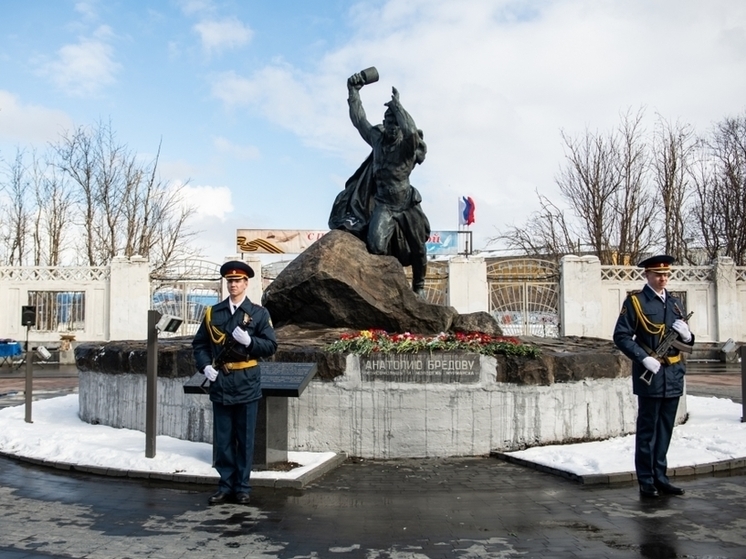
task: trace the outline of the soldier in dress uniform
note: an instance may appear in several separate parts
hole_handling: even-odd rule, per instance
[[[263,307],[253,304],[246,295],[249,279],[255,275],[253,269],[243,261],[230,261],[221,266],[220,274],[227,282],[229,297],[208,309],[193,341],[194,358],[197,369],[203,373],[210,382],[210,399],[213,405],[213,464],[220,476],[218,491],[208,499],[210,505],[222,504],[232,499],[239,504],[250,504],[250,477],[253,461],[254,437],[259,402],[262,396],[260,370],[257,360],[275,354],[277,342],[268,311]]]
[[[673,430],[679,399],[683,395],[685,368],[680,349],[673,347],[661,358],[654,356],[656,348],[671,330],[676,331],[679,343],[691,346],[694,342],[694,337],[685,321],[685,311],[681,301],[666,290],[674,257],[666,255],[657,255],[642,261],[637,266],[644,268],[647,282],[641,291],[629,294],[624,302],[615,327],[613,338],[616,345],[632,362],[633,391],[638,398],[638,413],[636,426],[635,466],[641,497],[656,498],[661,494],[684,495],[684,490],[671,484],[667,475],[667,453]]]

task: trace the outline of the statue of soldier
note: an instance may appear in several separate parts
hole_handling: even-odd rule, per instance
[[[385,103],[386,109],[382,125],[373,125],[367,120],[359,92],[364,85],[378,79],[377,70],[371,68],[351,76],[347,82],[350,119],[362,137],[372,148],[371,154],[347,182],[344,190],[336,197],[329,220],[329,228],[347,230],[366,242],[370,254],[394,255],[403,266],[412,266],[412,290],[423,297],[427,262],[426,243],[430,233],[429,221],[421,208],[422,197],[409,181],[409,176],[416,165],[424,161],[426,149],[422,131],[417,128],[412,118],[400,103],[398,90],[393,87],[391,100]]]

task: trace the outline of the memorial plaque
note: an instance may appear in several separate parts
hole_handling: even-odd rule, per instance
[[[421,353],[419,354],[385,354],[365,356],[360,359],[362,381],[378,381],[420,383],[457,383],[474,384],[480,381],[480,362],[478,354],[465,354],[445,353],[429,354]]]
[[[183,386],[184,393],[189,394],[209,394],[209,382],[203,374],[198,372],[188,379],[186,383]]]
[[[298,397],[303,391],[316,373],[318,366],[314,363],[287,363],[267,362],[260,364],[261,370],[261,384],[263,396],[275,396]]]

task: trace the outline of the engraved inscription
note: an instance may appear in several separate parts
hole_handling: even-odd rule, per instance
[[[361,372],[363,381],[372,381],[379,380],[391,382],[429,383],[467,383],[471,384],[479,382],[480,377],[479,356],[475,354],[457,354],[441,353],[439,354],[389,354],[373,355],[361,357]]]

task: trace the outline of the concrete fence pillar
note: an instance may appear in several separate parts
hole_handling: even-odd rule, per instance
[[[139,256],[125,257],[120,256],[112,259],[110,267],[109,310],[109,335],[104,339],[113,340],[143,340],[147,338],[147,314],[151,307],[151,301],[149,263],[147,259]]]
[[[738,289],[736,282],[736,266],[731,257],[719,257],[714,263],[714,274],[716,301],[716,317],[717,330],[715,334],[715,339],[724,341],[730,338],[738,341],[740,332],[741,320]]]
[[[261,259],[256,256],[249,256],[245,260],[255,273],[255,277],[250,280],[246,294],[253,303],[257,304],[261,304],[263,290],[262,285],[262,268]]]
[[[600,337],[599,333],[603,332],[602,314],[602,299],[601,264],[599,259],[595,256],[582,256],[568,255],[561,258],[560,302],[560,336],[575,336]]]
[[[449,260],[448,277],[448,304],[456,309],[459,313],[464,314],[482,311],[489,312],[489,290],[487,278],[486,260],[481,257],[457,257]]]

